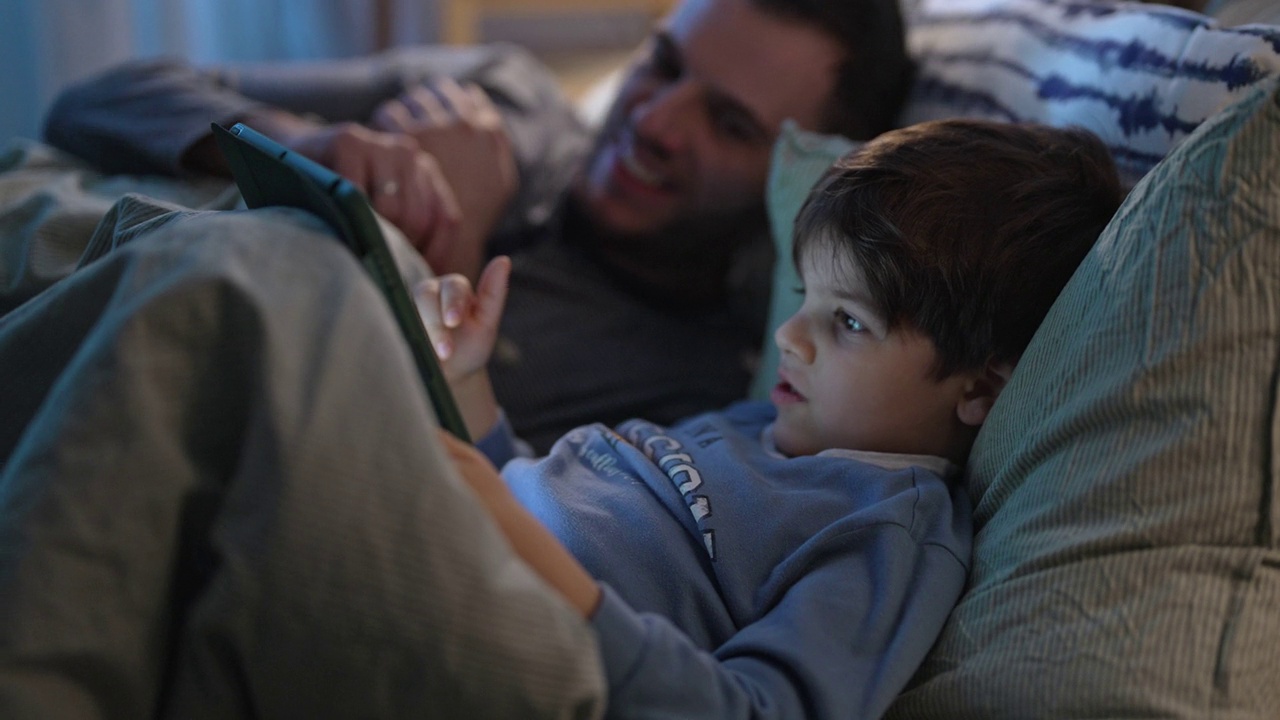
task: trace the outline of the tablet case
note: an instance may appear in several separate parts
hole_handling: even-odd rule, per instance
[[[463,441],[470,441],[466,429],[415,305],[396,267],[368,200],[354,184],[330,170],[240,123],[227,130],[214,122],[212,131],[248,207],[287,206],[311,212],[331,227],[339,240],[356,256],[385,298],[410,349],[428,395],[441,426]]]

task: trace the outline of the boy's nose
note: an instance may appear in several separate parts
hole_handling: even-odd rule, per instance
[[[798,312],[781,324],[774,332],[774,341],[782,355],[791,355],[806,364],[811,363],[813,359],[813,345],[809,338],[806,319]]]

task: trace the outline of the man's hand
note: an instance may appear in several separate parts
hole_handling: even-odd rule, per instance
[[[505,256],[494,258],[486,267],[474,289],[468,279],[460,274],[450,274],[429,279],[420,284],[415,291],[418,308],[469,432],[475,438],[484,437],[498,421],[498,408],[486,367],[494,346],[506,298],[512,261]]]
[[[377,130],[402,134],[415,140],[419,148],[434,157],[453,191],[462,215],[462,226],[454,252],[447,265],[437,268],[440,273],[458,272],[475,281],[480,270],[486,242],[518,187],[518,175],[513,152],[500,115],[490,99],[479,87],[469,84],[463,86],[449,78],[431,84],[415,87],[396,99],[382,104],[373,115],[370,125]]]
[[[401,230],[434,271],[448,266],[458,240],[461,215],[454,193],[434,158],[421,150],[411,138],[374,131],[355,123],[343,123],[294,132],[280,137],[282,144],[328,167],[352,182],[367,194],[378,212]]]

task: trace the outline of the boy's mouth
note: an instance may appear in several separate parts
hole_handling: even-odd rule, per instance
[[[783,379],[773,388],[770,394],[770,400],[776,405],[780,405],[796,403],[805,401],[807,399],[793,387],[790,383]]]

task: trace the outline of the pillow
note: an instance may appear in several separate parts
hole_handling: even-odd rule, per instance
[[[766,189],[766,206],[775,253],[770,301],[760,363],[756,371],[750,391],[750,398],[767,399],[770,391],[777,382],[778,350],[773,341],[773,331],[800,308],[803,297],[793,290],[800,285],[792,260],[792,241],[794,220],[813,186],[829,166],[837,159],[857,146],[855,142],[837,135],[824,135],[803,130],[792,121],[786,120],[773,149],[771,166]]]
[[[1110,146],[1127,184],[1135,182],[1205,119],[1245,95],[1252,84],[1280,72],[1280,28],[1259,25],[1231,28],[1218,26],[1212,19],[1192,12],[1160,5],[1059,0],[922,0],[908,19],[908,48],[920,64],[917,82],[903,117],[904,124],[956,116],[971,116],[1010,121],[1034,121],[1054,125],[1081,125],[1098,134]]]
[[[969,460],[967,481],[974,501],[976,537],[970,583],[934,649],[889,716],[902,718],[1273,717],[1280,704],[1280,501],[1280,403],[1280,91],[1280,84],[1270,80],[1239,104],[1207,121],[1138,184],[1055,303],[982,430]]]
[[[1252,23],[1280,24],[1280,5],[1273,0],[1207,0],[1203,12],[1214,17],[1221,23],[1227,25],[1237,25]]]
[[[1126,184],[1131,186],[1201,122],[1248,92],[1260,80],[1280,73],[1280,28],[1261,26],[1222,28],[1205,16],[1167,6],[1054,0],[921,0],[903,5],[908,19],[908,44],[919,65],[918,79],[900,124],[961,116],[1082,126],[1098,134],[1110,147]],[[801,298],[791,290],[798,284],[790,261],[792,223],[810,188],[829,164],[856,145],[847,139],[810,133],[789,124],[777,140],[765,196],[776,256],[766,335],[750,395],[763,400],[775,383],[778,353],[772,339],[772,331],[799,307]]]

